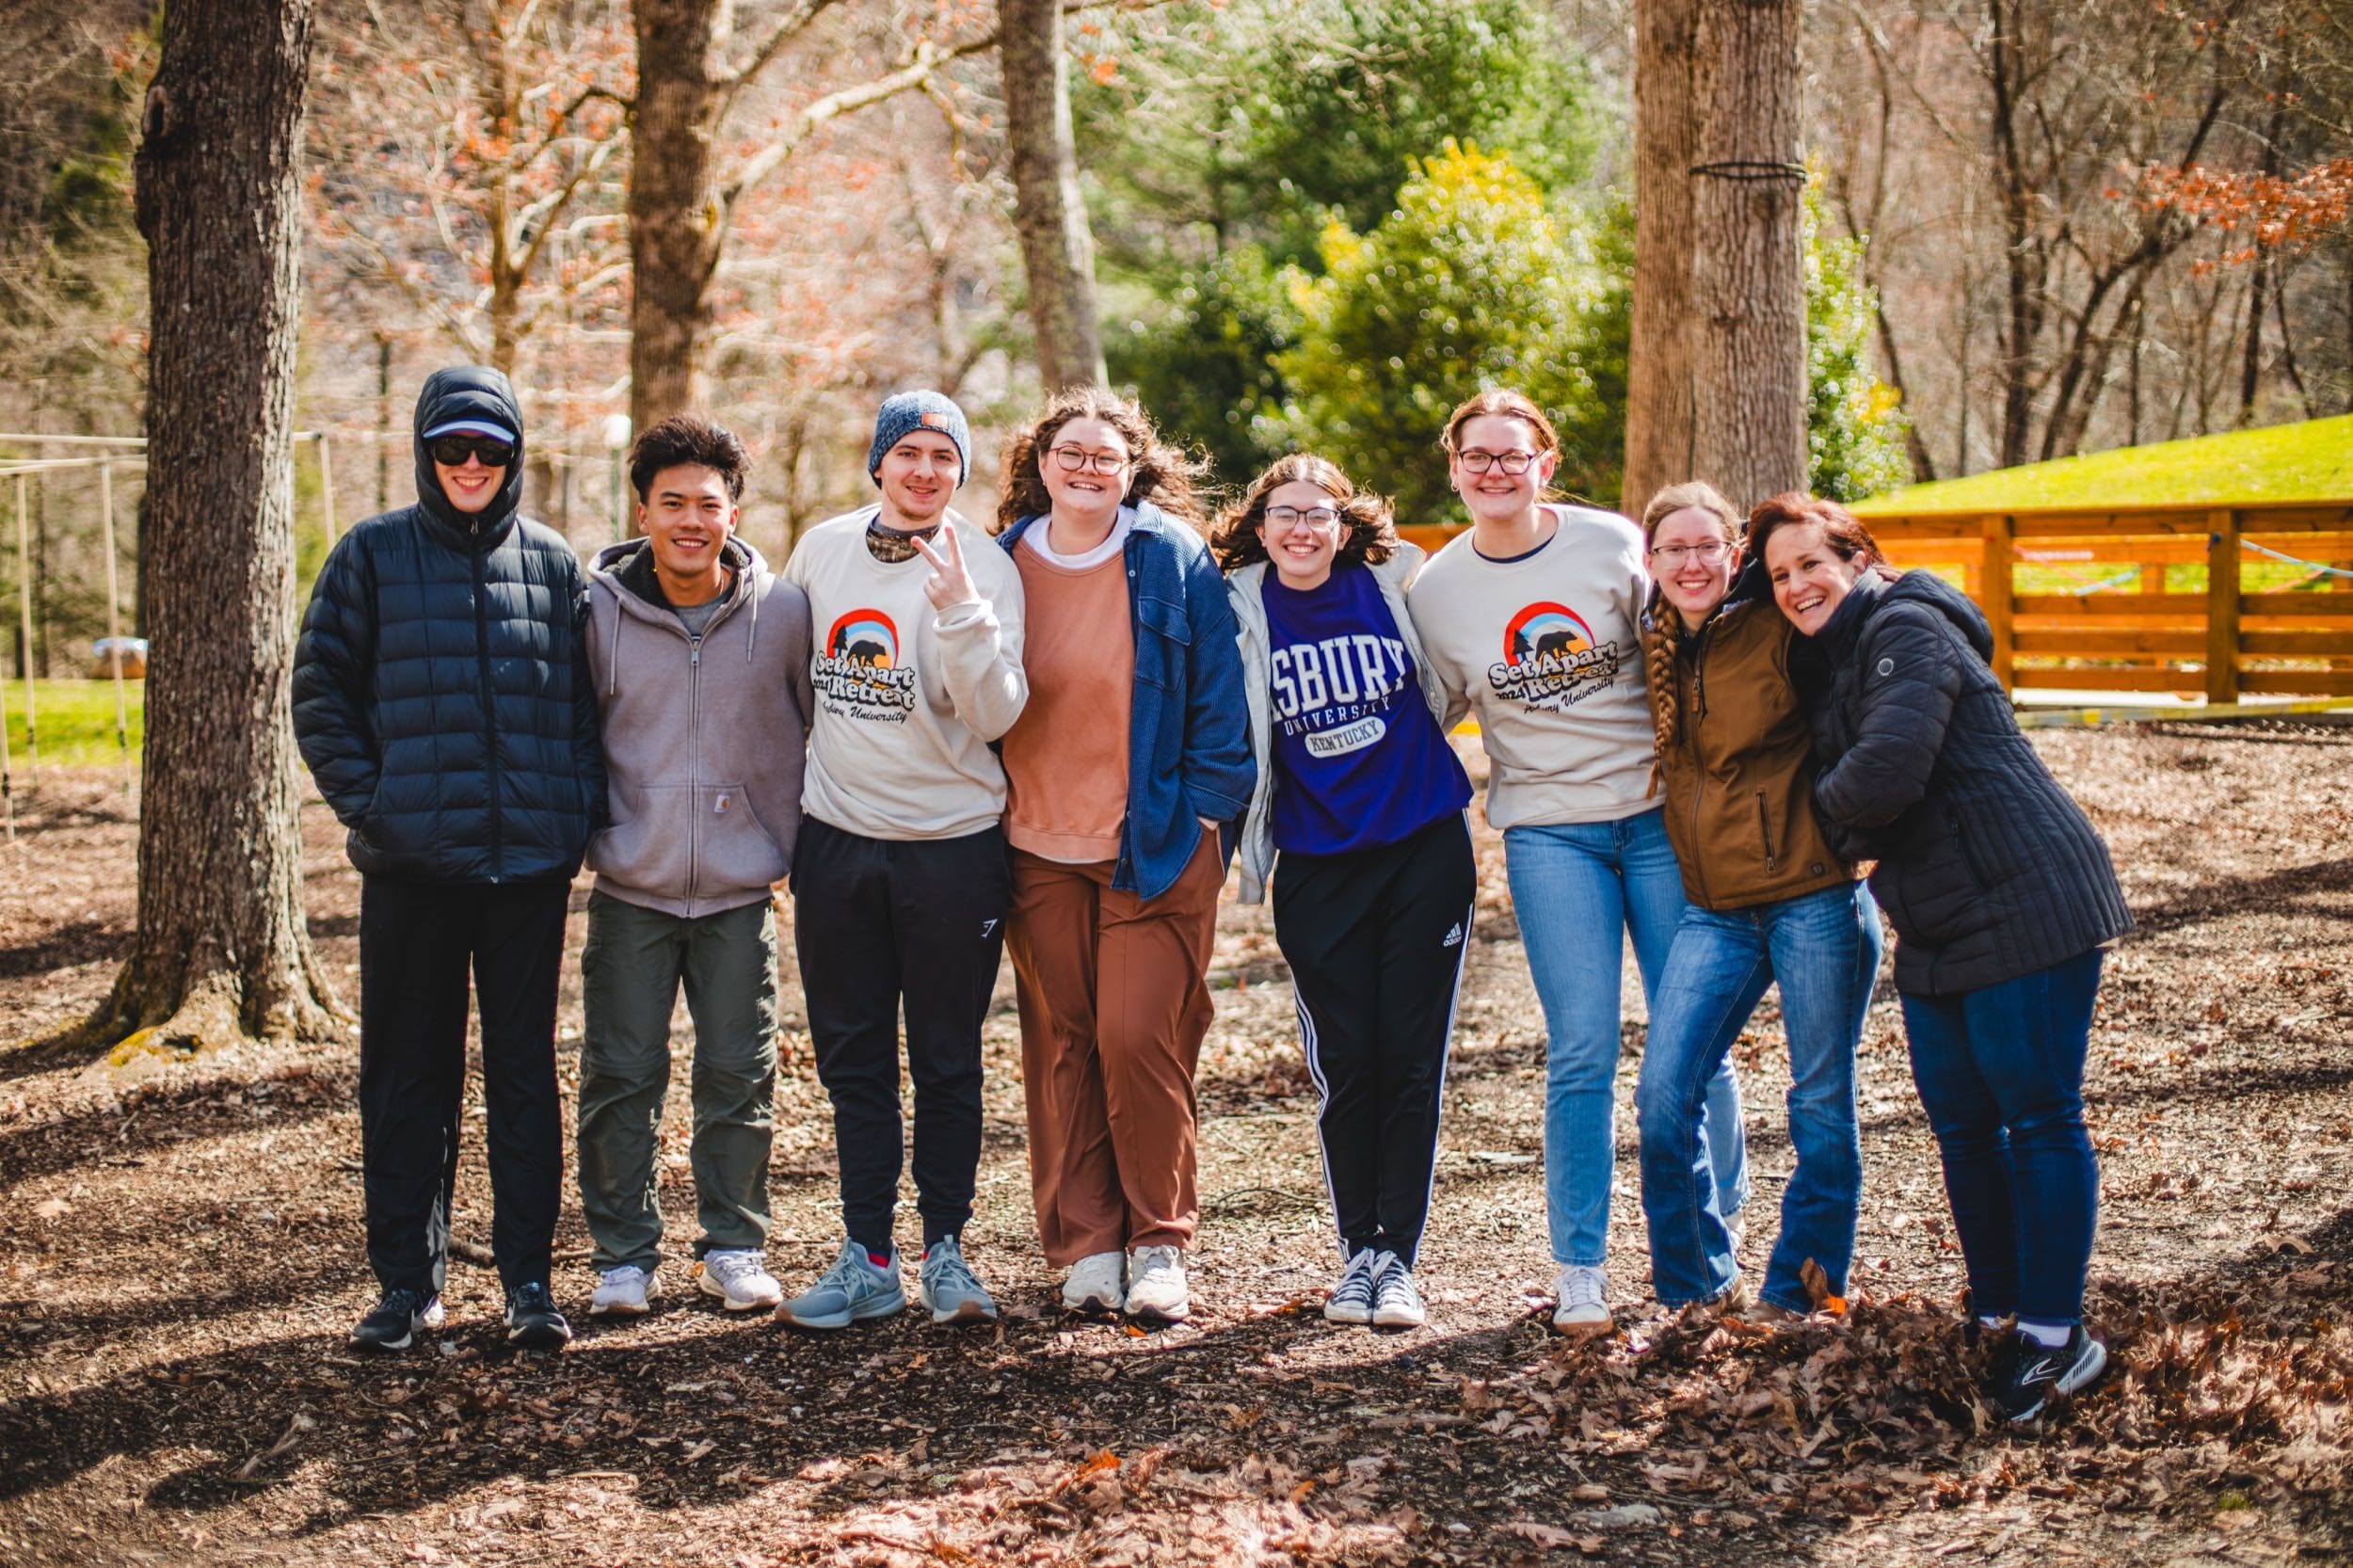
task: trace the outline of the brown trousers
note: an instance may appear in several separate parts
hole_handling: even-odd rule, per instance
[[[1113,863],[1065,864],[1015,850],[1007,937],[1016,977],[1034,1204],[1043,1250],[1050,1262],[1064,1267],[1089,1255],[1152,1245],[1191,1246],[1197,1218],[1195,1066],[1213,1013],[1206,980],[1224,866],[1214,835],[1207,835],[1176,883],[1155,901],[1109,888]]]

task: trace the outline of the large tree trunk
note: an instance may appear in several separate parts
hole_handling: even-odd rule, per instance
[[[1699,108],[1691,195],[1693,382],[1697,390],[1692,455],[1694,476],[1707,478],[1741,507],[1781,491],[1808,488],[1808,464],[1801,136],[1800,0],[1745,0],[1704,6],[1695,33],[1693,102]]]
[[[295,629],[292,440],[301,210],[298,161],[315,0],[175,0],[164,12],[161,65],[147,100],[136,168],[137,222],[150,246],[151,302],[147,560],[152,616],[136,936],[131,955],[86,1034],[109,1041],[137,1031],[155,1043],[187,1049],[244,1035],[318,1035],[335,1008],[304,926],[290,678]]]
[[[1049,392],[1073,385],[1104,383],[1107,378],[1096,306],[1092,239],[1079,185],[1062,31],[1062,0],[1002,0],[999,8],[1000,60],[1016,204],[1015,220],[1023,260],[1041,379]]]
[[[733,33],[730,0],[633,0],[640,78],[632,122],[632,168],[627,200],[632,276],[631,317],[631,413],[633,428],[641,431],[664,417],[697,407],[706,393],[705,358],[712,321],[711,289],[718,266],[726,227],[725,200],[718,183],[717,130],[728,98],[723,49]]]
[[[1694,147],[1692,57],[1697,20],[1697,0],[1645,0],[1635,7],[1636,271],[1632,292],[1625,464],[1621,506],[1636,516],[1658,488],[1694,477],[1692,446],[1694,411],[1691,366],[1691,167]]]

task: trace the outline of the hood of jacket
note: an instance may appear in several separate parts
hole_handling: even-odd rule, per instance
[[[623,661],[618,654],[624,622],[634,619],[660,634],[686,638],[686,630],[664,594],[654,574],[650,540],[641,536],[600,549],[590,568],[591,614],[600,621],[609,651],[600,688],[608,698],[618,690]],[[705,635],[739,612],[749,616],[743,661],[750,664],[758,656],[760,602],[773,579],[767,564],[755,547],[738,536],[728,539],[721,559],[733,569],[733,580],[708,625]]]
[[[412,420],[412,446],[420,508],[450,544],[463,550],[488,550],[502,539],[518,513],[524,485],[523,417],[520,403],[506,376],[492,368],[469,365],[442,369],[429,376],[419,394]],[[477,514],[461,513],[449,504],[423,434],[428,429],[467,418],[490,421],[516,432],[515,453],[489,504]]]

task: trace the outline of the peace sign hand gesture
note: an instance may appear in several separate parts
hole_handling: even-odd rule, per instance
[[[952,522],[943,520],[937,536],[946,545],[945,554],[918,535],[911,541],[933,569],[924,582],[924,592],[936,610],[943,612],[958,606],[978,603],[983,600],[973,582],[963,554],[958,535]]]

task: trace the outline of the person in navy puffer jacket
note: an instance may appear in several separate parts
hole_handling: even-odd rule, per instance
[[[506,1294],[508,1338],[544,1349],[570,1337],[547,1288],[563,1169],[552,1032],[569,887],[606,803],[597,703],[584,651],[588,580],[563,536],[517,514],[522,485],[522,409],[503,373],[470,365],[435,372],[420,393],[413,423],[418,504],[360,521],[329,552],[302,621],[293,678],[293,714],[299,748],[322,794],[348,831],[347,854],[360,872],[360,1100],[368,1255],[383,1295],[352,1334],[356,1348],[405,1349],[416,1329],[439,1327],[463,1094],[469,970],[481,1015],[495,1258]]]
[[[2085,1284],[2095,1227],[2099,1174],[2085,1125],[2082,1080],[2105,947],[2130,932],[2132,920],[2101,837],[2019,730],[2007,691],[1987,664],[1994,643],[1982,615],[1966,596],[1927,570],[1890,574],[1866,529],[1839,504],[1792,492],[1765,501],[1752,515],[1748,542],[1766,566],[1777,603],[1801,634],[1791,652],[1791,677],[1809,712],[1817,762],[1813,808],[1833,851],[1848,861],[1876,860],[1869,886],[1899,937],[1894,967],[1916,1088],[1936,1140],[1968,1277],[1975,1332],[2016,1320],[1988,1367],[1994,1402],[2010,1423],[2025,1423],[2099,1377],[2107,1353],[2082,1322]]]

